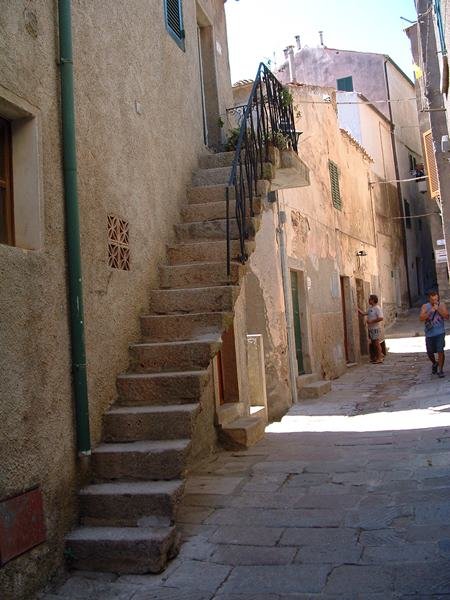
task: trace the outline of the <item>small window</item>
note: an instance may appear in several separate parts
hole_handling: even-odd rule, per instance
[[[353,84],[352,76],[348,76],[343,78],[337,79],[337,90],[339,91],[343,91],[350,92],[354,91]]]
[[[10,122],[0,117],[0,243],[14,245],[14,227],[13,204],[12,164],[11,130],[11,126]]]
[[[337,210],[342,210],[342,201],[340,193],[339,180],[339,173],[337,165],[330,160],[328,162],[330,179],[331,189],[331,193],[333,205]]]
[[[182,5],[182,0],[164,0],[164,7],[166,28],[171,36],[182,50],[185,51],[185,34],[183,26]]]
[[[408,169],[412,172],[415,172],[416,170],[416,160],[414,156],[410,154],[409,155],[409,163],[410,169]]]
[[[408,201],[406,200],[404,200],[405,214],[405,222],[406,228],[411,229],[411,218],[410,205]]]

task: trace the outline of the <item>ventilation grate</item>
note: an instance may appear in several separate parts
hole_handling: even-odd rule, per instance
[[[108,227],[108,263],[110,267],[122,270],[130,270],[130,259],[129,236],[129,222],[114,215],[107,215]]]

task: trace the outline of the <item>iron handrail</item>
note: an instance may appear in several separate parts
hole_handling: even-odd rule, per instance
[[[239,235],[240,252],[237,258],[243,264],[248,258],[245,247],[245,240],[249,238],[251,231],[251,219],[254,215],[253,201],[257,193],[257,181],[264,178],[264,164],[269,162],[269,145],[288,147],[296,151],[298,135],[296,131],[291,97],[289,93],[264,63],[260,63],[247,103],[244,108],[231,171],[226,191],[227,274],[229,279],[231,271],[231,233],[230,210],[230,189],[234,188],[236,204],[235,216]]]

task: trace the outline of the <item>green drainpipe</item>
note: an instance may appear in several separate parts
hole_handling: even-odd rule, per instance
[[[89,423],[89,413],[86,368],[86,355],[85,351],[82,282],[80,244],[77,178],[73,70],[71,20],[71,0],[58,0],[60,60],[63,161],[67,251],[68,261],[71,344],[71,352],[77,435],[77,449],[80,456],[90,455],[91,451]]]

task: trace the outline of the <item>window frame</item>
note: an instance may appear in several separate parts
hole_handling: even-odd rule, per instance
[[[0,189],[5,190],[5,238],[0,238],[0,244],[15,246],[14,225],[14,206],[13,183],[12,160],[12,137],[11,122],[0,115],[0,135],[3,139],[3,145],[5,149],[3,160],[3,166],[4,178],[0,177]]]
[[[164,13],[165,23],[166,29],[172,38],[180,48],[181,50],[185,51],[185,32],[183,22],[182,0],[164,0]],[[176,30],[170,23],[170,18],[169,3],[176,3],[178,12],[178,20],[179,30]],[[172,7],[172,11],[175,9]]]
[[[336,79],[336,83],[337,91],[349,92],[353,92],[354,91],[353,78],[352,76],[347,76],[340,78]],[[345,89],[341,89],[339,86],[339,82],[347,82],[350,81],[351,83],[351,89],[347,89],[347,85]]]
[[[340,190],[339,179],[339,169],[336,163],[329,159],[328,162],[328,166],[330,181],[331,197],[334,208],[342,211],[342,198]]]

